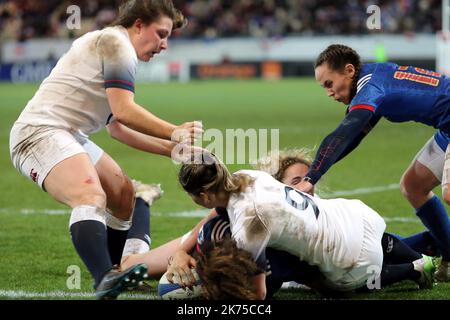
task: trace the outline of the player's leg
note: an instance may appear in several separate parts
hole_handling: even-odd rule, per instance
[[[443,172],[445,156],[442,148],[438,142],[442,137],[438,132],[434,137],[430,139],[424,147],[418,154],[410,166],[404,174],[402,178],[401,185],[402,192],[415,209],[417,215],[428,229],[435,240],[443,258],[444,263],[450,261],[450,222],[445,208],[440,199],[430,190],[439,185]]]
[[[84,149],[72,134],[64,130],[51,127],[36,127],[17,124],[11,129],[10,142],[10,148],[11,156],[14,166],[24,175],[30,178],[49,193],[54,199],[71,207],[72,211],[69,226],[75,248],[93,276],[95,283],[99,283],[106,272],[111,269],[111,263],[106,247],[106,238],[104,221],[105,215],[106,196],[101,187],[96,171]]]
[[[121,268],[125,269],[133,265],[143,263],[147,265],[148,269],[148,273],[151,278],[158,279],[167,271],[168,264],[169,258],[175,254],[181,247],[182,237],[178,238],[170,241],[162,245],[143,254],[132,254],[125,257],[122,261]]]
[[[389,264],[393,264],[408,263],[416,260],[422,258],[421,254],[415,251],[404,243],[404,242],[393,235],[385,232],[383,235],[381,242],[383,250],[383,262]]]
[[[95,286],[99,284],[103,277],[112,267],[112,265],[107,248],[107,239],[105,227],[105,216],[106,196],[102,188],[96,171],[86,153],[80,153],[64,160],[57,164],[49,173],[45,179],[44,184],[45,189],[52,197],[58,201],[68,205],[72,208],[72,212],[69,226],[73,243],[78,253],[94,278]]]
[[[381,273],[381,287],[383,288],[387,286],[401,281],[408,280],[412,280],[417,282],[420,289],[429,289],[433,288],[434,283],[434,279],[433,275],[436,269],[433,261],[431,257],[423,255],[423,257],[411,263],[395,264],[384,264]]]
[[[95,164],[95,168],[98,174],[103,189],[107,196],[107,208],[106,219],[107,227],[108,247],[113,265],[119,265],[127,236],[129,230],[131,225],[131,221],[130,216],[133,210],[134,196],[134,190],[131,181],[122,171],[118,164],[107,154],[103,152],[100,158]]]
[[[403,241],[388,233],[384,233],[381,241],[383,250],[383,266],[381,274],[381,287],[397,282],[405,280],[413,280],[417,282],[421,288],[432,288],[433,282],[433,275],[435,268],[433,261],[430,257],[421,254],[408,247]]]
[[[106,282],[113,291],[107,290],[98,296],[116,297],[123,288],[122,281],[128,276],[127,272],[144,271],[145,266],[138,266],[139,271],[133,268],[125,273],[115,273],[111,276],[111,263],[106,244],[105,215],[106,197],[93,164],[78,140],[72,134],[65,130],[51,127],[39,127],[15,125],[11,131],[10,142],[11,157],[14,165],[21,173],[30,178],[49,193],[54,199],[71,207],[72,211],[69,226],[75,248],[92,275],[97,288]],[[108,281],[116,278],[117,281]]]
[[[399,235],[392,235],[401,240],[408,246],[415,251],[430,256],[437,256],[441,255],[441,254],[438,248],[435,240],[429,231],[424,231],[408,236],[404,237]]]
[[[136,200],[132,217],[132,224],[127,236],[124,250],[122,256],[123,260],[127,255],[145,253],[150,250],[151,239],[150,234],[150,217],[151,211],[150,209],[153,202],[161,197],[163,192],[158,184],[145,184],[135,180],[133,180],[133,188],[134,186]]]

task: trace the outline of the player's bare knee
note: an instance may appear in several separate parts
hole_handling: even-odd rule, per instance
[[[80,193],[71,201],[71,205],[72,207],[76,207],[82,205],[90,205],[95,206],[101,208],[105,208],[106,206],[106,195],[104,191],[100,188],[96,188],[98,189],[90,189]]]
[[[426,188],[415,181],[407,180],[409,179],[402,179],[400,183],[400,187],[401,191],[404,196],[414,208],[418,208],[422,206],[430,197],[431,191]]]
[[[410,179],[408,179],[407,175],[404,175],[401,180],[400,183],[400,189],[403,195],[409,200],[414,198],[419,192],[417,188],[412,184],[411,185]]]
[[[109,209],[111,209],[115,217],[125,220],[128,220],[131,215],[134,204],[135,191],[131,180],[128,176],[124,175],[122,179],[120,189],[120,193],[117,195],[115,200],[111,202],[111,205],[109,205]]]
[[[124,175],[124,182],[122,190],[121,205],[122,210],[129,213],[131,215],[134,205],[135,195],[135,191],[131,180],[128,176]]]

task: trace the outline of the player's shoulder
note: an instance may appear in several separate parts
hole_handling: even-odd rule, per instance
[[[383,92],[385,85],[392,77],[393,72],[397,69],[398,65],[389,62],[387,63],[368,63],[363,65],[358,76],[357,87],[357,96],[364,87],[369,88],[369,90],[378,90],[378,92]],[[364,92],[363,96],[366,94]]]
[[[124,39],[125,36],[126,38],[126,34],[125,33],[127,32],[125,28],[120,26],[109,26],[97,31],[101,34],[102,37],[113,37],[119,39]]]
[[[358,78],[358,84],[363,84],[361,83],[366,82],[369,80],[373,80],[370,82],[384,80],[387,73],[390,73],[394,71],[398,68],[397,64],[389,62],[384,63],[367,63],[362,65]]]
[[[228,216],[217,216],[204,223],[199,232],[197,241],[200,245],[207,241],[218,242],[226,237],[230,237],[231,234],[230,223]]]
[[[120,26],[110,26],[112,27],[107,27],[99,31],[97,46],[99,50],[102,54],[107,56],[120,55],[127,53],[135,55],[134,49],[130,41],[129,36],[126,29]]]

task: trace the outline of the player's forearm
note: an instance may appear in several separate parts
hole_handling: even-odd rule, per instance
[[[141,106],[131,101],[128,106],[121,108],[119,112],[114,114],[115,119],[126,126],[134,130],[144,134],[156,137],[163,139],[170,140],[174,131],[176,128],[176,126],[157,117],[147,110]]]
[[[147,152],[161,155],[165,156],[170,157],[172,150],[177,143],[171,141],[150,136],[131,129],[122,124],[117,121],[115,121],[108,126],[108,130],[111,136],[115,139],[136,149]]]
[[[323,174],[327,172],[332,165],[349,153],[358,145],[357,139],[369,122],[372,117],[372,112],[365,110],[359,109],[349,113],[336,130],[325,138],[321,144],[314,160],[308,173],[305,177],[312,185],[316,184]]]
[[[372,116],[372,117],[369,123],[361,133],[354,139],[353,140],[341,154],[337,159],[335,162],[336,163],[342,159],[354,150],[367,135],[374,127],[378,122],[380,119],[380,117]]]

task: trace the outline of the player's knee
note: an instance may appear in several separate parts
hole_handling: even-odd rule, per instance
[[[120,205],[122,209],[128,210],[129,208],[130,214],[134,203],[135,191],[131,180],[128,176],[124,175],[123,180],[122,188]]]
[[[421,186],[420,182],[415,181],[415,179],[411,178],[406,172],[402,177],[401,181],[400,182],[400,189],[403,195],[409,200],[417,199],[418,197],[422,197],[427,195],[429,191],[430,190],[426,190]]]
[[[78,194],[72,202],[72,207],[75,207],[81,205],[90,205],[101,208],[105,208],[106,206],[106,195],[104,191],[100,188],[91,188],[93,189],[88,189],[84,190]]]
[[[117,189],[118,192],[110,196],[115,199],[108,199],[108,206],[113,212],[115,216],[125,220],[127,220],[131,214],[134,203],[134,199],[135,193],[133,185],[131,180],[127,175],[123,175]]]
[[[409,199],[413,198],[415,193],[417,192],[416,188],[415,188],[408,183],[408,179],[404,176],[403,176],[400,182],[400,189],[403,195],[408,199]]]

